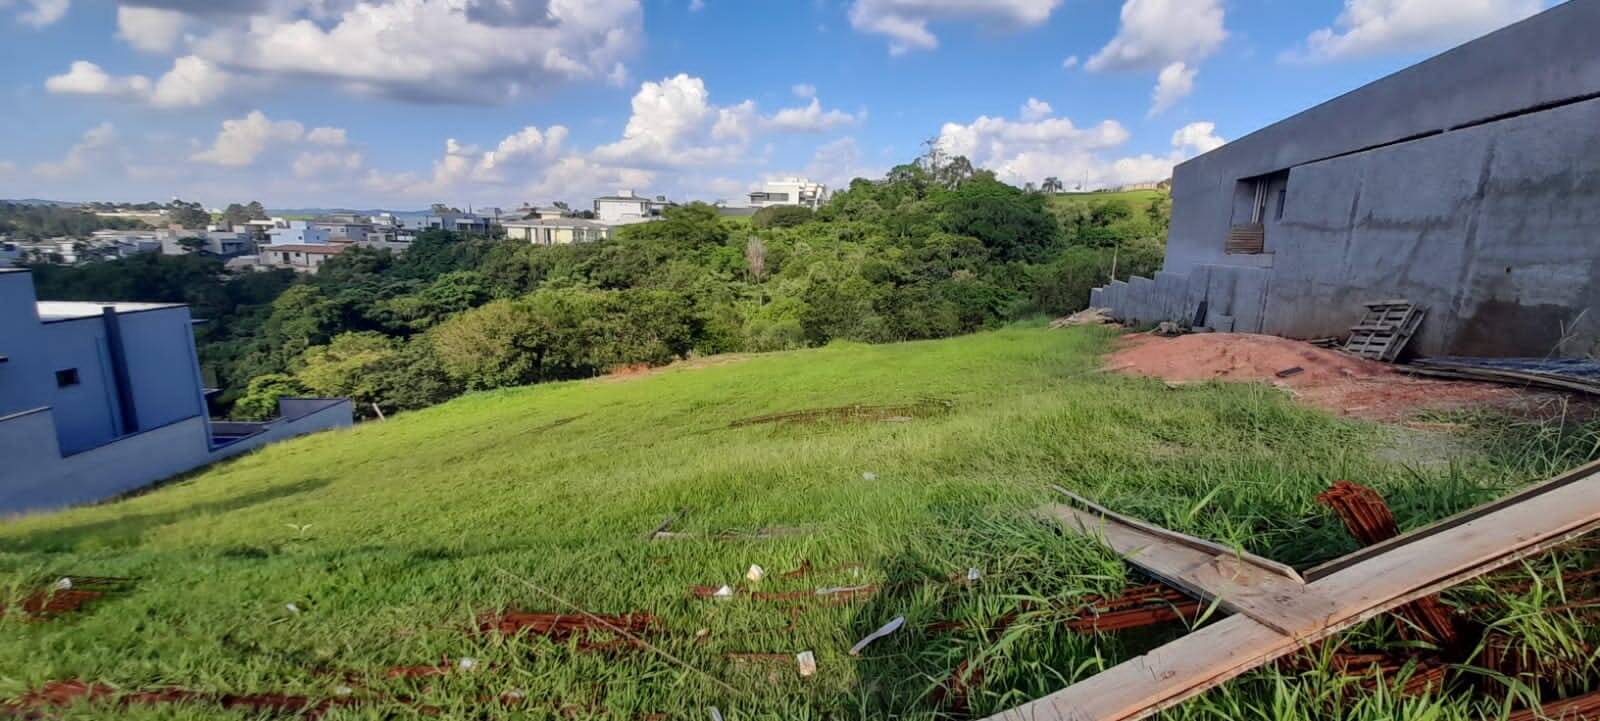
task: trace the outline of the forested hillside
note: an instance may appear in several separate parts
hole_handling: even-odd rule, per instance
[[[960,173],[908,163],[880,181],[857,180],[818,212],[793,208],[767,209],[748,221],[723,220],[707,205],[674,208],[663,221],[624,227],[609,242],[550,247],[437,232],[424,233],[404,255],[353,247],[309,278],[282,271],[227,277],[213,258],[148,256],[73,268],[38,268],[40,297],[56,299],[127,299],[189,302],[206,322],[198,331],[203,365],[239,418],[264,416],[280,394],[303,393],[352,397],[364,413],[421,408],[472,390],[593,376],[629,364],[661,364],[692,355],[814,347],[837,339],[877,342],[946,337],[1033,315],[1066,313],[1083,307],[1090,288],[1116,276],[1151,273],[1160,263],[1166,219],[1165,197],[1051,196],[1018,190],[981,171]]]

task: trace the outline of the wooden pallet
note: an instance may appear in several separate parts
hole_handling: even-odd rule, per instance
[[[1425,311],[1406,300],[1387,300],[1364,303],[1365,313],[1359,324],[1351,327],[1351,334],[1344,347],[1346,351],[1362,357],[1385,362],[1395,362],[1422,322]]]
[[[1232,225],[1226,244],[1226,254],[1260,254],[1264,252],[1264,226],[1259,223]]]

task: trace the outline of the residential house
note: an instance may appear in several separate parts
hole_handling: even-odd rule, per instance
[[[487,235],[490,230],[491,223],[489,219],[475,214],[452,211],[443,211],[424,216],[421,221],[421,229],[430,229],[481,235]]]
[[[297,244],[282,244],[274,243],[261,248],[257,257],[256,265],[266,268],[289,268],[299,272],[316,273],[324,262],[341,254],[351,243]]]
[[[796,206],[809,208],[815,210],[825,204],[829,196],[827,186],[799,177],[789,177],[765,181],[760,190],[751,192],[749,196],[750,207],[761,208],[779,206]]]
[[[0,239],[0,268],[6,268],[14,266],[22,262],[24,258],[24,253],[17,243],[8,240]]]
[[[326,231],[330,241],[345,240],[353,242],[365,242],[375,230],[375,225],[370,218],[353,214],[340,214],[314,219],[307,224]]]
[[[213,422],[209,417],[187,307],[181,304],[56,302],[36,301],[31,271],[0,268],[0,460],[0,513],[15,513],[92,502],[118,495],[282,438],[352,424],[352,407],[347,399],[284,399],[279,406],[281,418],[263,424]]]
[[[314,225],[306,221],[290,221],[283,227],[276,227],[269,231],[270,242],[269,246],[288,245],[327,245],[331,238],[329,231],[325,228]]]
[[[562,245],[577,242],[590,242],[610,239],[611,226],[601,222],[576,218],[552,218],[538,220],[506,221],[502,224],[505,229],[507,239],[529,242],[536,245]]]
[[[1359,322],[1366,302],[1404,298],[1427,313],[1410,347],[1422,355],[1521,356],[1580,356],[1600,351],[1600,141],[1600,52],[1595,51],[1595,29],[1600,27],[1600,0],[1569,1],[1336,98],[1179,165],[1173,176],[1171,225],[1162,272],[1093,291],[1091,302],[1128,321],[1193,320],[1204,307],[1203,324],[1216,329],[1307,338],[1342,336]]]
[[[620,190],[615,195],[596,198],[593,202],[595,219],[608,225],[622,225],[656,220],[662,216],[667,208],[675,205],[662,196],[657,196],[653,199],[638,195],[633,190]]]

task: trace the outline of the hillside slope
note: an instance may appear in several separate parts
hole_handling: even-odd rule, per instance
[[[1083,538],[1063,537],[1023,516],[1059,483],[1143,517],[1299,564],[1335,556],[1353,547],[1312,498],[1336,478],[1358,478],[1385,493],[1407,527],[1473,504],[1542,472],[1492,455],[1436,472],[1386,464],[1363,451],[1381,432],[1300,408],[1265,387],[1210,385],[1180,388],[1097,372],[1110,331],[1014,328],[942,341],[876,346],[837,344],[823,349],[723,359],[645,374],[475,394],[431,409],[272,447],[134,499],[0,524],[0,568],[14,598],[32,582],[68,575],[134,577],[132,589],[50,623],[0,619],[0,700],[61,678],[97,681],[128,689],[178,685],[210,691],[301,694],[316,699],[349,692],[371,704],[335,709],[327,718],[410,717],[421,702],[454,717],[706,717],[705,707],[719,705],[731,718],[930,717],[951,709],[939,686],[965,660],[982,657],[986,675],[969,690],[972,711],[993,711],[1051,690],[1136,651],[1182,628],[1124,636],[1077,636],[1052,623],[1091,594],[1114,594],[1130,582],[1120,562]],[[652,613],[662,625],[651,641],[697,670],[641,649],[583,650],[579,641],[509,640],[474,630],[479,614],[498,610],[567,611],[556,596],[598,613]],[[757,589],[778,592],[875,583],[883,591],[851,604],[698,600],[689,586],[735,584],[753,563],[769,571]],[[986,622],[1020,606],[1044,614],[1001,635],[926,631],[939,620]],[[793,653],[814,650],[821,670],[802,680],[789,662],[734,662],[727,652]],[[899,614],[909,626],[855,659],[844,653],[857,639]],[[131,706],[122,718],[216,718],[216,709]],[[651,543],[645,535],[683,508],[671,529],[688,537]],[[395,667],[440,664],[456,671],[417,679]],[[807,563],[817,571],[796,580],[778,575]],[[765,541],[715,537],[781,530]],[[975,585],[951,582],[971,568],[982,576]]]

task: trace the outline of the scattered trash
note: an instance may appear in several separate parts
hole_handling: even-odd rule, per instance
[[[816,660],[812,651],[804,651],[796,655],[799,671],[800,677],[811,677],[815,675],[817,671]]]
[[[898,616],[893,619],[856,643],[849,651],[849,655],[857,657],[864,648],[875,641],[892,634],[903,626],[905,622],[904,616]]]
[[[1572,359],[1435,357],[1419,359],[1404,368],[1412,374],[1524,386],[1530,386],[1600,395],[1600,361]]]
[[[865,566],[858,562],[847,563],[822,569],[816,569],[808,559],[802,559],[799,568],[783,573],[781,578],[790,579],[802,578],[813,573],[822,574],[836,573],[849,570],[852,576],[859,577]]]
[[[752,564],[747,571],[745,578],[753,583],[759,583],[765,576],[765,571],[761,566]]]
[[[476,659],[469,657],[463,657],[458,662],[457,667],[464,671],[470,671],[478,667],[478,663]]]
[[[981,575],[979,569],[973,567],[968,569],[966,579],[968,583],[975,583],[979,580]]]
[[[341,697],[347,697],[352,695],[355,691],[350,686],[344,685],[339,685],[332,689],[334,695]]]
[[[695,635],[696,641],[702,641],[709,637],[711,632],[709,628],[703,627],[696,631]]]
[[[69,590],[74,586],[70,577],[62,577],[53,586],[54,590],[61,591]]]
[[[301,611],[299,607],[294,603],[288,603],[284,605],[288,612],[292,614],[299,614]]]
[[[1170,321],[1162,321],[1150,332],[1154,335],[1168,337],[1174,337],[1183,335],[1187,332],[1180,324]]]
[[[1299,366],[1296,366],[1276,372],[1275,377],[1282,379],[1292,377],[1304,372],[1304,368]]]
[[[1111,309],[1091,307],[1077,312],[1070,315],[1053,320],[1048,326],[1052,329],[1057,329],[1089,325],[1107,325],[1117,323],[1111,315]]]
[[[723,585],[712,596],[719,599],[728,599],[733,597],[735,593],[733,588],[727,585]]]
[[[870,481],[875,481],[878,477],[876,473],[872,472],[865,472],[862,474],[863,480]]]
[[[710,707],[709,711],[712,719],[712,721],[724,721],[723,717],[720,711],[715,707]]]

